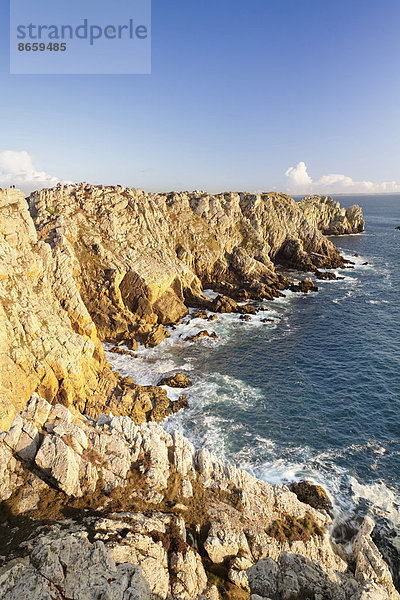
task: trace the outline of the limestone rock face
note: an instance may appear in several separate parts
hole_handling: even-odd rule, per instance
[[[194,598],[207,587],[207,577],[199,553],[190,548],[185,552],[173,553],[170,562],[170,569],[174,576],[171,587],[172,594],[176,600],[190,600]]]
[[[24,405],[35,389],[50,402],[54,399],[83,407],[89,392],[93,393],[97,389],[99,374],[105,369],[105,358],[92,320],[81,298],[72,274],[70,257],[58,249],[52,254],[49,244],[39,241],[23,194],[17,190],[0,190],[0,428],[9,427],[15,415]]]
[[[346,210],[345,208],[341,208],[339,202],[335,201],[330,196],[310,195],[304,198],[299,204],[300,208],[309,222],[326,235],[331,235],[354,234],[364,231],[365,222],[364,221],[361,207],[357,205],[352,206]]]
[[[280,599],[318,598],[352,600],[381,598],[387,600],[399,600],[389,570],[370,536],[374,523],[368,517],[358,532],[350,555],[332,541],[326,527],[333,523],[329,515],[303,503],[284,485],[271,485],[219,460],[205,449],[196,451],[190,441],[176,431],[171,435],[159,424],[152,422],[137,425],[127,416],[100,415],[97,420],[74,413],[61,405],[52,406],[35,394],[24,410],[15,417],[11,430],[0,435],[1,500],[10,515],[28,517],[32,526],[21,531],[11,522],[2,543],[7,559],[0,559],[0,597],[15,600],[29,590],[32,598],[58,598],[57,590],[67,598],[142,598],[154,600],[193,600],[202,598],[217,599],[216,590],[207,583],[209,568],[224,572],[233,599],[251,593],[263,598]],[[37,426],[42,433],[36,440]]]
[[[289,552],[282,552],[278,562],[270,559],[262,560],[248,570],[248,578],[251,591],[258,597],[278,598],[284,600],[300,600],[304,598],[320,598],[326,600],[385,600],[396,599],[400,597],[392,585],[380,585],[370,580],[361,585],[357,577],[350,573],[339,573],[330,568],[323,568],[320,563],[312,561],[301,555]]]
[[[138,341],[153,347],[170,335],[165,326],[180,319],[190,306],[222,312],[245,310],[236,303],[245,300],[277,297],[291,283],[275,271],[275,262],[312,272],[321,267],[341,266],[343,261],[333,244],[322,235],[326,219],[317,217],[325,211],[328,203],[314,200],[307,211],[287,196],[280,194],[225,193],[213,196],[200,192],[149,194],[136,189],[78,184],[32,193],[27,202],[18,190],[0,190],[0,426],[9,427],[15,415],[35,391],[50,402],[73,406],[95,417],[107,409],[115,414],[129,414],[137,423],[147,420],[159,421],[180,406],[171,406],[162,390],[142,388],[112,372],[106,362],[101,340],[124,342],[136,350]],[[213,303],[203,295],[202,287],[205,283],[219,289],[220,295]],[[361,217],[356,208],[348,210],[346,219],[356,230]]]
[[[147,581],[143,577],[139,567],[130,563],[116,565],[101,541],[97,541],[91,544],[87,539],[87,535],[81,532],[70,534],[58,531],[52,534],[43,535],[36,541],[29,558],[12,564],[0,574],[0,595],[3,600],[18,600],[29,597],[30,600],[58,600],[62,598],[73,598],[77,600],[98,600],[98,598],[106,598],[110,600],[152,600]]]
[[[213,196],[200,192],[151,194],[135,189],[80,184],[36,192],[29,197],[30,210],[41,239],[49,241],[53,251],[69,256],[73,264],[73,276],[101,338],[115,341],[134,337],[147,345],[156,345],[166,336],[164,325],[175,322],[187,312],[187,305],[206,306],[207,300],[202,293],[202,284],[225,281],[230,283],[257,282],[267,287],[271,296],[277,295],[280,281],[273,268],[276,261],[305,270],[314,270],[318,266],[337,266],[343,263],[337,250],[305,216],[298,204],[284,194],[264,194],[226,193]]]
[[[20,411],[34,391],[50,402],[58,402],[95,416],[107,410],[117,414],[129,414],[138,423],[148,420],[160,421],[177,408],[171,404],[164,389],[154,386],[143,387],[135,384],[130,378],[123,379],[109,367],[94,323],[82,299],[76,272],[80,270],[78,259],[67,244],[59,244],[52,247],[46,242],[47,238],[39,240],[23,194],[15,189],[0,190],[0,429],[10,428],[16,412]],[[157,325],[149,330],[150,339],[156,344],[166,336],[161,325]],[[31,430],[23,433],[34,441],[35,433]],[[29,452],[29,445],[22,441],[26,452]]]
[[[375,588],[381,586],[390,589],[391,575],[387,566],[372,540],[370,536],[375,526],[373,519],[367,516],[364,520],[356,537],[353,543],[353,559],[356,565],[355,572],[356,579],[364,583],[368,582],[372,584]]]

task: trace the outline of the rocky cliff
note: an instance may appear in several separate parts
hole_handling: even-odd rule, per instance
[[[364,221],[361,207],[357,205],[351,206],[349,209],[341,208],[340,203],[334,200],[330,196],[310,195],[304,198],[299,204],[300,209],[302,210],[307,220],[317,228],[325,235],[332,235],[355,234],[364,231],[365,222]]]
[[[134,350],[139,342],[155,346],[169,334],[166,326],[179,320],[191,305],[219,312],[245,311],[235,302],[279,296],[292,283],[276,268],[277,264],[308,271],[316,271],[318,267],[343,266],[343,260],[334,246],[318,229],[335,220],[342,209],[331,206],[326,217],[326,201],[315,199],[306,207],[281,194],[252,195],[243,193],[228,193],[211,196],[203,192],[150,194],[134,189],[80,184],[36,192],[26,201],[18,190],[0,190],[0,311],[2,322],[0,342],[1,367],[0,378],[1,425],[6,428],[33,392],[37,391],[49,401],[58,401],[94,416],[107,408],[115,414],[130,414],[136,423],[149,419],[159,421],[172,409],[164,391],[159,388],[144,389],[112,372],[106,363],[101,341],[125,342]],[[201,292],[205,284],[221,293],[212,303]],[[309,283],[291,288],[300,291],[313,289]],[[347,219],[345,226],[353,230],[355,223]]]
[[[167,325],[177,322],[193,306],[219,312],[250,312],[255,308],[236,301],[280,296],[287,287],[300,292],[315,289],[311,279],[293,286],[277,265],[308,271],[344,265],[342,257],[321,231],[331,230],[340,207],[327,210],[324,201],[313,200],[313,208],[281,194],[219,194],[191,193],[147,194],[139,190],[83,184],[36,192],[26,201],[17,190],[0,190],[0,389],[2,429],[0,436],[0,535],[4,556],[0,556],[0,596],[5,599],[152,600],[285,599],[399,600],[388,569],[370,537],[374,522],[365,519],[349,551],[331,541],[332,505],[322,490],[303,484],[290,490],[285,486],[271,486],[218,460],[205,449],[196,450],[178,431],[171,435],[155,422],[184,405],[184,398],[173,407],[162,387],[142,387],[112,371],[106,361],[101,342],[155,345],[168,335]],[[211,286],[220,294],[212,301],[203,296],[203,285]],[[353,228],[355,223],[348,217],[344,227]]]
[[[206,450],[195,450],[191,443],[177,432],[171,435],[155,423],[136,426],[129,417],[100,415],[97,420],[73,414],[61,405],[53,406],[34,394],[23,411],[16,417],[10,430],[0,435],[0,497],[2,501],[2,517],[8,520],[0,528],[3,553],[0,575],[0,596],[5,600],[18,600],[29,592],[30,600],[73,598],[77,599],[144,600],[247,599],[299,600],[305,598],[320,598],[326,600],[399,600],[389,571],[370,536],[374,523],[367,517],[354,540],[350,552],[332,542],[327,528],[332,524],[326,495],[317,508],[303,503],[286,486],[263,483],[246,473],[219,461]]]
[[[50,402],[57,401],[81,411],[94,412],[107,405],[115,414],[130,414],[135,421],[151,420],[160,421],[172,410],[173,406],[162,388],[137,386],[130,378],[123,379],[109,367],[95,325],[84,301],[79,290],[81,266],[71,249],[61,244],[51,245],[39,239],[24,196],[17,190],[0,190],[0,428],[5,429],[9,427],[15,415],[25,404],[32,392],[37,391]],[[85,270],[84,258],[80,257]]]
[[[116,341],[130,337],[150,345],[158,343],[166,335],[163,325],[175,322],[186,313],[188,305],[205,306],[201,285],[218,285],[224,291],[247,286],[247,296],[275,297],[289,283],[276,272],[275,265],[280,264],[306,271],[314,271],[319,267],[343,266],[342,259],[333,244],[323,236],[318,227],[321,221],[318,203],[306,213],[304,206],[281,194],[252,195],[243,193],[228,193],[212,196],[202,192],[158,194],[149,194],[133,188],[81,185],[63,186],[34,193],[29,199],[30,209],[40,238],[49,242],[52,248],[69,257],[77,286],[97,328],[100,338]]]
[[[69,397],[70,402],[81,406],[87,396],[94,393],[106,361],[95,327],[86,307],[81,298],[71,273],[69,257],[57,249],[53,252],[48,244],[38,239],[24,196],[16,190],[0,190],[0,403],[2,428],[10,425],[16,411],[22,408],[33,391],[37,390],[47,399]]]
[[[34,390],[50,401],[58,401],[94,416],[107,407],[116,414],[131,414],[137,423],[147,419],[160,420],[171,410],[166,394],[161,388],[144,389],[110,371],[100,341],[125,342],[135,350],[138,342],[155,346],[168,335],[167,325],[178,321],[192,305],[220,312],[240,311],[235,301],[278,297],[290,283],[276,268],[276,263],[311,272],[320,267],[343,266],[343,261],[333,244],[319,232],[321,205],[316,199],[308,209],[282,194],[253,195],[242,193],[228,193],[212,196],[202,192],[149,194],[132,188],[81,185],[61,186],[32,194],[27,203],[18,190],[0,190],[0,311],[2,322],[0,344],[1,366],[0,379],[1,425],[6,428]],[[222,294],[212,303],[203,296],[202,285],[213,287]],[[308,284],[294,289],[305,291],[311,289]],[[331,216],[342,209],[330,209]]]

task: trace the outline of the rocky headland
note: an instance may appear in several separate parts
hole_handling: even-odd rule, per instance
[[[326,235],[335,235],[354,234],[361,233],[364,229],[365,224],[361,208],[357,205],[352,206],[347,209],[340,207],[340,203],[336,201],[330,196],[308,195],[299,203],[307,219],[316,227]]]
[[[318,289],[309,277],[295,283],[287,279],[291,269],[323,275],[326,269],[344,267],[346,262],[325,234],[358,232],[364,227],[360,208],[343,209],[330,199],[315,196],[298,203],[286,195],[234,193],[211,195],[204,192],[149,194],[135,189],[78,184],[33,193],[27,200],[18,190],[0,190],[0,428],[0,460],[1,540],[0,597],[7,599],[196,600],[221,598],[291,600],[307,598],[355,600],[398,599],[389,570],[370,536],[375,523],[366,517],[350,548],[335,544],[331,538],[332,504],[322,489],[307,483],[272,486],[214,458],[206,449],[197,449],[179,433],[168,434],[160,424],[166,416],[187,406],[186,395],[171,403],[165,387],[184,389],[192,383],[178,373],[164,379],[156,386],[142,386],[110,369],[101,343],[111,342],[114,352],[130,353],[133,361],[139,344],[157,346],[192,307],[206,320],[219,312],[237,312],[250,319],[255,309],[249,301],[279,297],[287,288],[302,294]],[[204,295],[205,286],[217,292],[213,301]]]
[[[130,414],[138,424],[143,419],[161,420],[171,409],[164,393],[155,389],[145,390],[113,373],[107,364],[101,342],[124,343],[134,352],[139,344],[156,345],[169,335],[167,326],[178,321],[193,307],[219,312],[246,312],[246,307],[236,303],[254,299],[274,298],[291,286],[296,291],[313,291],[310,280],[294,287],[277,266],[312,272],[327,268],[343,266],[344,261],[335,247],[310,220],[310,209],[282,194],[263,194],[227,193],[214,196],[202,192],[150,194],[135,189],[80,184],[53,188],[34,193],[27,200],[16,190],[0,191],[1,244],[0,287],[2,326],[0,343],[1,363],[0,383],[2,403],[1,425],[7,427],[35,390],[49,402],[58,401],[93,416],[108,409],[115,414]],[[201,292],[206,285],[220,294],[211,302]],[[331,211],[331,220],[336,223],[336,213]],[[361,225],[349,223],[351,230]],[[319,216],[318,201],[315,210]]]

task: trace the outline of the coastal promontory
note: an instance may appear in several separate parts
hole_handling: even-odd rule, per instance
[[[278,298],[289,289],[301,294],[317,290],[314,277],[347,264],[327,235],[360,232],[365,227],[359,207],[347,209],[324,197],[314,197],[298,202],[283,194],[181,192],[150,194],[134,188],[95,186],[84,183],[43,190],[26,198],[17,190],[0,190],[0,406],[1,412],[0,463],[1,536],[0,595],[3,599],[148,600],[301,600],[398,600],[389,569],[371,538],[374,522],[367,517],[347,547],[333,540],[334,499],[308,481],[294,486],[270,485],[216,458],[206,448],[197,448],[179,432],[167,433],[161,421],[188,405],[185,393],[172,402],[166,390],[190,388],[192,382],[182,372],[161,379],[156,386],[143,386],[113,370],[107,362],[103,344],[116,353],[125,353],[134,361],[139,347],[159,345],[192,307],[206,322],[219,313],[238,312],[246,320],[256,311],[251,301]],[[290,280],[293,273],[307,273],[304,279]],[[214,291],[213,298],[203,293],[206,286]]]

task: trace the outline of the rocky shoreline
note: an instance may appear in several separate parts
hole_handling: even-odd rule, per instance
[[[299,285],[289,281],[277,266],[320,274],[322,269],[342,267],[345,261],[335,247],[309,219],[313,206],[319,226],[328,229],[342,219],[342,209],[333,207],[320,213],[317,202],[297,203],[284,194],[228,193],[212,196],[204,192],[149,194],[137,189],[80,184],[64,186],[33,193],[26,201],[21,192],[13,189],[0,191],[2,254],[0,277],[2,320],[0,390],[1,407],[0,427],[9,427],[16,412],[20,411],[35,390],[49,402],[58,401],[93,416],[111,409],[114,414],[126,414],[135,396],[139,413],[156,400],[155,389],[141,393],[108,367],[101,342],[124,343],[134,353],[139,343],[149,346],[157,345],[169,335],[167,326],[180,321],[190,307],[217,312],[245,312],[238,302],[278,298],[286,288],[301,292],[315,289],[309,279]],[[348,224],[351,231],[363,229],[364,224],[360,207],[353,207]],[[169,407],[163,395],[155,421],[164,418]],[[219,293],[212,302],[202,293],[207,286]],[[135,410],[131,413],[136,422],[141,421]]]
[[[113,352],[136,354],[138,345],[155,346],[169,335],[168,331],[195,307],[205,323],[218,313],[237,313],[249,320],[256,310],[250,301],[280,297],[287,290],[304,294],[318,289],[312,278],[291,282],[281,268],[314,273],[316,280],[336,277],[329,269],[347,266],[327,235],[360,232],[365,228],[360,207],[345,210],[328,197],[308,197],[298,204],[283,194],[226,193],[213,196],[204,192],[149,194],[136,189],[79,184],[35,192],[26,200],[18,190],[0,190],[0,348],[1,360],[0,383],[0,482],[2,555],[0,565],[0,594],[1,598],[147,600],[243,599],[299,600],[304,598],[356,600],[399,599],[388,568],[370,537],[375,523],[366,517],[349,550],[333,542],[330,534],[332,505],[322,488],[303,482],[293,486],[269,485],[215,458],[206,449],[197,449],[179,433],[168,434],[160,423],[169,415],[188,406],[184,393],[173,403],[162,385],[184,391],[192,383],[178,373],[154,386],[142,386],[110,369],[101,343],[110,342]],[[205,288],[213,289],[216,297],[211,300],[202,293]],[[206,326],[196,337],[209,336]]]
[[[366,517],[353,543],[351,553],[332,541],[328,529],[332,523],[330,502],[321,488],[302,483],[289,490],[286,486],[263,483],[248,474],[218,460],[205,449],[198,450],[177,431],[172,436],[156,423],[135,424],[128,416],[99,415],[97,420],[72,412],[62,405],[50,405],[35,393],[9,430],[0,436],[2,516],[7,518],[0,528],[4,555],[0,572],[1,598],[16,599],[29,590],[29,598],[138,598],[142,599],[249,598],[310,598],[349,599],[398,598],[389,570],[370,536],[375,523]]]

